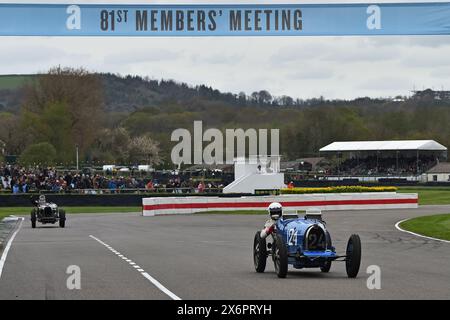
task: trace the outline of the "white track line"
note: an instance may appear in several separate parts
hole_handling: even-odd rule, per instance
[[[21,227],[24,220],[23,216],[22,218],[21,216],[21,221],[18,228],[17,229],[13,234],[7,243],[7,244],[0,259],[0,279],[1,277],[4,265],[6,261],[7,255],[11,246],[12,243],[15,237],[19,231]]]
[[[160,290],[170,297],[171,299],[176,300],[180,300],[182,299],[173,293],[168,289],[161,284],[161,283],[151,276],[143,269],[138,265],[132,261],[132,260],[121,254],[110,246],[101,240],[92,235],[88,236],[90,237],[98,242],[107,248],[112,252],[117,254],[117,256],[121,258],[127,262],[131,266],[135,269],[144,277],[148,280]]]
[[[403,222],[411,219],[405,219],[400,221],[399,221],[395,224],[395,228],[402,232],[408,233],[416,236],[419,237],[427,239],[432,240],[438,241],[446,243],[450,243],[450,241],[436,238],[426,236],[419,234],[407,230],[401,229],[399,225]]]

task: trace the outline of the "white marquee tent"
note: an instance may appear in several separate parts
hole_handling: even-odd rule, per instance
[[[433,140],[389,140],[387,141],[356,141],[334,142],[320,149],[320,153],[335,153],[340,156],[344,153],[349,153],[351,158],[356,158],[357,161],[371,155],[376,157],[376,167],[378,170],[378,159],[386,157],[395,157],[397,172],[399,171],[399,160],[400,156],[405,157],[412,157],[416,158],[417,173],[419,170],[419,160],[420,156],[433,156],[437,161],[447,159],[447,147]]]
[[[334,142],[320,149],[320,152],[346,152],[369,151],[441,151],[445,152],[448,148],[433,140],[391,140],[389,141],[356,141],[338,142]]]

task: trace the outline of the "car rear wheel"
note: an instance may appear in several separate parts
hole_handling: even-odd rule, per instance
[[[266,264],[267,258],[267,248],[266,239],[261,238],[260,233],[261,232],[257,231],[254,238],[253,251],[254,264],[256,272],[261,273],[265,271]]]
[[[328,273],[331,267],[332,262],[331,260],[327,260],[320,268],[321,272]],[[327,241],[327,250],[331,250],[332,246],[331,236],[330,235],[328,231],[326,231]]]
[[[60,209],[59,212],[59,225],[61,228],[65,228],[66,215],[64,210]]]
[[[353,234],[349,238],[346,251],[346,271],[349,278],[355,278],[359,271],[361,260],[361,243],[360,238],[357,234]]]
[[[30,215],[31,223],[32,228],[36,228],[36,222],[37,218],[36,215],[36,211],[34,208],[31,212],[31,217]]]
[[[287,249],[285,244],[281,236],[277,234],[275,238],[273,249],[273,259],[276,273],[279,278],[284,278],[287,276],[288,268],[288,260]]]

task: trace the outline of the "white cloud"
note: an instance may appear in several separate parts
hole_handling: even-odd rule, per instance
[[[106,56],[104,60],[106,64],[136,64],[152,62],[171,61],[179,59],[181,55],[180,52],[163,48],[158,48],[158,50],[131,50],[122,52],[120,50],[116,52]]]
[[[288,75],[288,79],[297,80],[319,80],[328,79],[332,77],[333,77],[334,73],[332,69],[333,68],[320,67],[316,67],[306,68],[302,67],[300,68],[296,68],[295,72],[289,73]]]
[[[370,78],[357,86],[358,88],[370,91],[374,91],[376,92],[380,90],[399,90],[397,91],[406,90],[410,90],[413,86],[413,82],[397,76],[388,76],[384,77]]]
[[[440,79],[444,80],[444,81],[450,77],[450,67],[445,67],[447,68],[437,68],[430,72],[430,76],[434,78]]]
[[[407,53],[404,54],[401,61],[401,65],[407,68],[422,68],[430,70],[441,67],[450,66],[450,61],[448,57],[450,56],[450,45],[445,47],[437,48],[418,48],[411,50]]]

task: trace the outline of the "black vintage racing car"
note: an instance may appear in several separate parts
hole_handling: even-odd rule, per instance
[[[36,206],[31,210],[31,224],[32,228],[36,228],[36,222],[41,222],[39,223],[45,224],[49,223],[54,224],[59,221],[59,227],[63,228],[65,227],[66,215],[65,210],[59,208],[56,204],[51,202],[47,202],[44,195],[40,195],[38,200],[31,198],[32,204]]]

